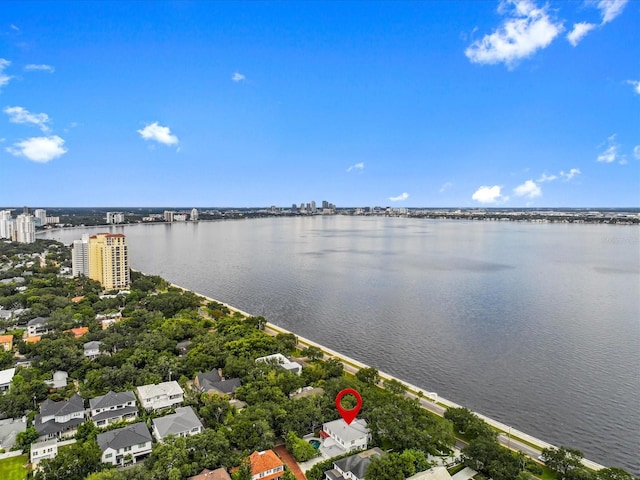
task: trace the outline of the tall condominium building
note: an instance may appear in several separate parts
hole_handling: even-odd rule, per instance
[[[2,210],[0,213],[0,238],[6,238],[11,239],[11,224],[12,216],[10,210]]]
[[[83,275],[89,278],[89,245],[88,247],[89,239],[89,234],[83,235],[81,240],[76,240],[73,242],[72,257],[72,272],[73,276],[78,276]]]
[[[36,239],[35,234],[35,216],[28,214],[22,214],[17,216],[16,221],[16,241],[20,243],[34,243]]]
[[[172,222],[174,221],[175,213],[177,212],[173,211],[164,211],[163,216],[165,222]]]
[[[105,290],[111,290],[123,288],[128,288],[130,284],[130,275],[128,257],[128,250],[125,240],[125,234],[116,234],[102,233],[89,237],[89,249],[88,253],[89,267],[89,277],[100,282]]]
[[[195,208],[194,207],[191,211],[190,216],[190,220],[193,221],[198,221],[199,214],[197,209]]]
[[[43,226],[47,224],[47,219],[46,210],[42,209],[37,209],[34,211],[34,215],[36,219],[36,222],[37,226]]]
[[[107,212],[106,215],[106,223],[109,224],[115,224],[124,223],[125,219],[125,216],[123,212]]]

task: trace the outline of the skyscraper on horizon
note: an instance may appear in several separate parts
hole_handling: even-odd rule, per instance
[[[89,251],[88,246],[89,238],[89,234],[84,234],[81,240],[73,240],[72,259],[72,273],[73,277],[83,275],[89,278],[89,259],[88,261]]]
[[[17,216],[16,221],[16,241],[20,243],[34,243],[36,239],[35,234],[35,216],[28,214],[22,214]]]

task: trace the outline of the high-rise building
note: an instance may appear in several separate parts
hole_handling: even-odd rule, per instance
[[[125,219],[125,216],[123,212],[107,212],[106,215],[106,223],[109,224],[115,224],[124,223]]]
[[[125,234],[117,234],[101,233],[89,237],[88,247],[89,277],[100,282],[105,290],[111,290],[123,288],[128,288],[130,283],[130,275],[128,257],[128,250],[125,240]]]
[[[74,277],[82,275],[89,277],[89,249],[88,245],[89,239],[89,234],[83,235],[81,240],[76,240],[73,242],[72,257],[72,273]]]
[[[165,222],[172,222],[174,221],[175,211],[164,211],[163,216]]]
[[[34,243],[36,239],[35,234],[35,217],[29,214],[22,214],[17,216],[16,221],[16,241],[20,243]]]
[[[47,224],[47,219],[46,210],[42,209],[37,209],[34,211],[34,215],[36,219],[36,225],[39,226],[43,226]]]
[[[2,210],[0,213],[0,238],[6,238],[11,239],[11,230],[10,226],[11,226],[12,215],[10,210]]]
[[[193,221],[198,221],[199,215],[198,210],[195,208],[194,207],[191,211],[190,216],[190,220]]]

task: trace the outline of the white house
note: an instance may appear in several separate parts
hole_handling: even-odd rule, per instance
[[[175,413],[161,417],[153,419],[152,425],[153,435],[159,442],[168,436],[171,435],[178,437],[185,437],[198,434],[203,431],[203,425],[191,407],[181,407],[176,409]]]
[[[90,359],[95,358],[101,354],[100,350],[100,346],[104,343],[100,341],[90,341],[83,344],[84,356]]]
[[[0,392],[7,391],[10,387],[11,382],[15,374],[15,368],[11,368],[4,370],[0,371]]]
[[[58,441],[56,438],[32,444],[30,454],[30,461],[34,469],[35,469],[40,462],[45,459],[52,459],[56,457],[58,452]]]
[[[50,333],[51,330],[48,326],[48,318],[37,317],[27,322],[27,335],[29,338],[44,335]]]
[[[330,447],[335,446],[346,452],[361,449],[366,449],[371,439],[371,434],[364,419],[355,419],[351,424],[347,424],[342,418],[334,421],[324,423],[320,436],[324,439],[323,443],[325,447]]]
[[[151,453],[152,447],[152,438],[145,424],[141,422],[132,425],[98,434],[96,440],[102,452],[101,462],[116,465],[123,465],[131,463],[135,463],[142,457],[146,456]]]
[[[279,365],[280,367],[284,369],[300,375],[302,371],[302,366],[296,362],[293,362],[283,355],[279,353],[257,358],[256,357],[256,362],[274,363]]]
[[[176,381],[171,381],[158,384],[146,385],[137,387],[137,395],[142,407],[148,410],[156,410],[170,407],[181,404],[184,399],[184,393],[182,389]]]
[[[333,463],[333,469],[325,471],[325,480],[364,480],[367,469],[373,457],[378,457],[384,455],[384,452],[378,448],[374,448],[369,450],[355,454],[345,458],[338,460]]]
[[[84,422],[84,400],[79,394],[75,394],[67,401],[63,401],[57,402],[47,399],[40,406],[40,413],[36,415],[34,425],[40,437],[39,438],[44,440],[56,437],[61,438],[74,436],[78,426]]]
[[[138,410],[136,403],[135,396],[132,391],[128,391],[117,393],[110,391],[105,395],[96,397],[89,400],[92,420],[98,427],[104,427],[118,421],[130,421],[137,418]]]

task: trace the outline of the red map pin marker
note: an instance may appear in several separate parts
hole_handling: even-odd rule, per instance
[[[339,392],[335,400],[336,407],[342,417],[347,424],[350,424],[355,419],[361,408],[362,404],[362,398],[358,391],[352,388],[348,388]],[[354,396],[357,402],[356,406],[352,409],[346,409],[341,406],[341,401],[344,396],[350,394]]]

